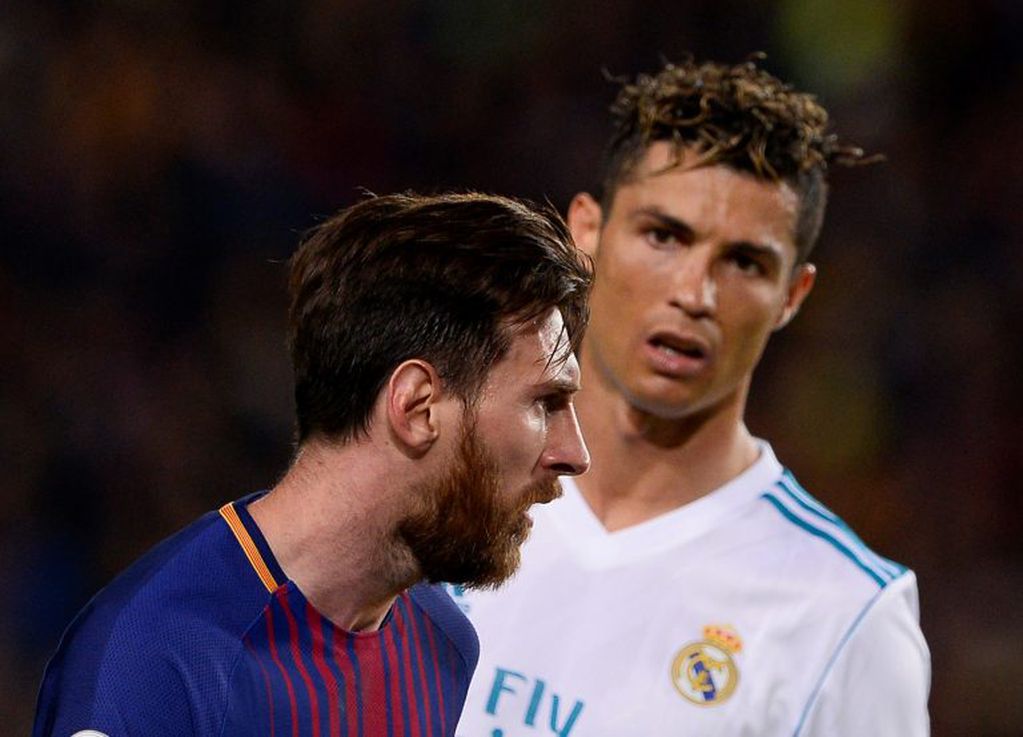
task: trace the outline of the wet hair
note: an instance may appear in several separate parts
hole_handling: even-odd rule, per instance
[[[295,377],[295,395],[299,443],[317,434],[342,442],[354,439],[367,430],[372,410],[392,371],[405,360],[419,358],[433,365],[446,388],[470,403],[495,363],[507,352],[517,330],[526,327],[555,307],[561,312],[569,339],[564,354],[550,358],[561,361],[579,344],[588,318],[587,300],[591,282],[589,261],[574,245],[565,224],[555,210],[508,198],[475,193],[427,196],[405,193],[366,199],[330,218],[311,232],[292,257],[290,276],[289,344]]]
[[[640,74],[634,79],[616,79],[622,87],[611,109],[615,131],[606,152],[599,195],[606,217],[618,186],[626,182],[650,145],[660,140],[674,144],[676,166],[687,149],[695,150],[699,157],[697,165],[724,165],[769,181],[785,181],[798,193],[800,202],[795,237],[799,262],[806,260],[819,234],[827,198],[826,172],[831,165],[855,165],[875,161],[878,157],[867,157],[861,149],[841,143],[836,135],[828,131],[828,113],[811,94],[798,91],[757,66],[760,55],[736,66],[688,59],[678,64],[667,63],[654,75]]]

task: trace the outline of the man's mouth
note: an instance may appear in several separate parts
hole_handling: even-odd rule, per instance
[[[672,333],[662,332],[650,337],[646,344],[646,353],[656,371],[672,376],[683,377],[691,375],[703,369],[706,365],[710,356],[709,345],[700,338]]]
[[[669,355],[678,356],[684,356],[695,359],[702,359],[706,356],[703,348],[695,344],[691,344],[675,342],[659,338],[654,338],[650,342],[653,346]]]

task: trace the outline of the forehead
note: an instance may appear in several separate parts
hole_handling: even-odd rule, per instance
[[[553,309],[541,317],[516,329],[507,354],[495,365],[488,383],[497,386],[502,382],[512,382],[538,384],[554,380],[573,382],[578,382],[579,369],[576,357],[569,351],[569,339],[560,310]]]
[[[721,164],[699,166],[699,155],[692,149],[684,149],[681,161],[676,159],[674,145],[659,140],[648,147],[629,175],[618,188],[611,206],[613,215],[629,215],[644,209],[654,209],[681,220],[697,230],[711,230],[728,240],[775,241],[791,245],[793,249],[799,202],[798,193],[787,183],[764,180]]]

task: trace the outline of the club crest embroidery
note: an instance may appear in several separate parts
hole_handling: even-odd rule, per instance
[[[677,691],[690,702],[703,706],[712,706],[724,703],[734,692],[739,679],[739,671],[732,656],[742,651],[742,640],[732,626],[708,625],[703,628],[703,640],[685,645],[675,657],[671,669],[672,681]]]

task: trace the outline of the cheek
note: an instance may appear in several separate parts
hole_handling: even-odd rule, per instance
[[[663,273],[668,273],[637,253],[637,247],[632,249],[619,249],[610,253],[597,265],[597,274],[590,300],[591,314],[590,329],[603,334],[609,333],[629,336],[636,328],[630,322],[633,317],[642,314],[659,292]]]
[[[734,299],[723,298],[720,305],[727,338],[732,344],[734,354],[745,356],[758,356],[772,333],[782,309],[782,303],[774,293],[753,293],[745,292]]]
[[[545,417],[542,408],[536,407],[522,412],[500,424],[491,435],[494,439],[491,445],[492,450],[503,472],[513,479],[525,474],[531,473],[543,450],[546,434]]]

